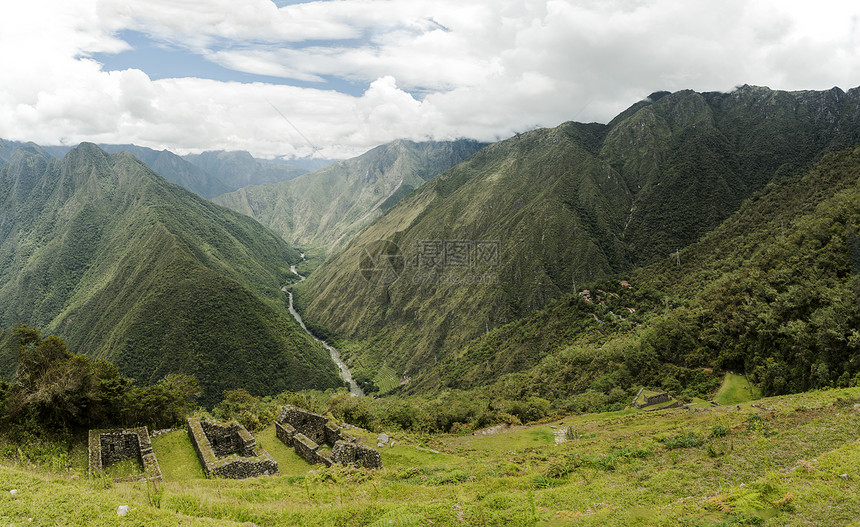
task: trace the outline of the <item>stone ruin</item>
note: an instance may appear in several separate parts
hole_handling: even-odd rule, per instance
[[[666,392],[662,392],[657,394],[649,396],[650,395],[645,395],[645,402],[643,406],[649,406],[662,403],[667,402],[672,398]]]
[[[646,411],[656,410],[656,408],[650,408],[648,407],[671,401],[675,401],[671,404],[658,409],[664,409],[679,408],[684,406],[682,402],[673,399],[668,393],[664,391],[651,395],[643,394],[644,388],[641,388],[637,394],[632,405],[636,408],[642,409]],[[643,402],[636,403],[642,396]]]
[[[354,465],[370,468],[382,468],[381,455],[377,450],[359,443],[356,438],[344,433],[324,416],[287,405],[282,409],[275,423],[276,435],[284,444],[294,449],[297,454],[311,464],[321,463],[328,466],[338,463],[345,466]],[[322,445],[327,445],[332,448],[330,456],[319,450]]]
[[[157,459],[153,451],[147,428],[141,427],[129,429],[89,430],[88,442],[89,467],[90,477],[95,472],[102,470],[112,464],[130,459],[137,461],[143,469],[142,473],[124,477],[117,477],[112,480],[116,482],[129,481],[162,481],[162,476]]]
[[[207,477],[217,477],[237,479],[267,475],[279,475],[278,463],[262,448],[258,446],[253,436],[241,425],[234,421],[227,423],[189,418],[187,422],[192,443]]]

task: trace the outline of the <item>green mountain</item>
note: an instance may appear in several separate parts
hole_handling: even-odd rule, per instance
[[[447,357],[463,351],[468,343],[493,329],[532,314],[586,284],[622,274],[669,256],[713,230],[767,183],[785,180],[808,169],[826,153],[860,141],[860,91],[782,92],[745,85],[731,93],[657,93],[628,109],[607,125],[567,123],[553,129],[537,130],[494,144],[417,190],[359,234],[344,251],[319,268],[300,289],[299,302],[308,320],[342,340],[343,355],[357,367],[373,371],[388,368],[398,378],[421,377]],[[501,370],[516,371],[528,367],[538,357],[530,357]],[[400,248],[380,250],[377,240],[391,240]]]
[[[128,152],[142,161],[154,171],[168,180],[181,186],[205,198],[209,199],[234,189],[233,187],[225,183],[215,176],[175,154],[166,150],[158,151],[149,148],[132,145],[98,145],[103,150],[109,153]]]
[[[326,350],[306,336],[288,314],[280,287],[289,274],[289,264],[301,260],[297,251],[251,219],[219,207],[165,180],[128,153],[109,155],[94,145],[84,143],[60,160],[48,157],[34,147],[19,148],[10,162],[0,166],[0,318],[0,327],[24,323],[64,337],[72,350],[115,362],[123,373],[143,384],[154,382],[171,372],[195,374],[204,389],[204,403],[220,400],[224,389],[243,387],[256,394],[271,394],[286,389],[342,385]],[[6,377],[14,370],[15,357],[5,354],[0,364]]]
[[[8,141],[0,139],[0,162],[4,162],[10,159],[12,154],[15,149],[15,145]]]
[[[255,159],[246,152],[209,152],[199,155],[185,156],[195,160],[197,164],[166,150],[159,151],[145,147],[129,144],[120,145],[112,144],[98,144],[99,148],[109,153],[129,152],[165,178],[207,199],[229,192],[234,191],[243,186],[257,182],[278,181],[296,176],[308,170],[282,163]],[[41,146],[28,143],[0,140],[0,161],[10,160],[13,152],[26,146],[37,147],[48,156],[63,157],[73,148],[68,146]]]
[[[771,184],[745,202],[735,214],[701,240],[672,257],[629,274],[627,288],[617,280],[591,285],[589,304],[580,293],[565,296],[539,312],[499,328],[443,355],[409,389],[447,387],[469,388],[495,383],[498,394],[514,387],[522,393],[555,399],[590,390],[607,397],[613,388],[625,389],[637,384],[661,386],[694,395],[709,391],[703,368],[743,372],[769,396],[832,386],[860,385],[860,283],[860,147],[827,155],[806,174]]]
[[[324,168],[288,181],[267,185],[246,187],[232,193],[216,198],[215,202],[253,217],[279,234],[293,244],[318,246],[330,251],[344,246],[350,238],[409,193],[440,173],[471,156],[484,145],[475,141],[431,142],[418,143],[401,140],[375,148],[356,158],[334,163]]]
[[[5,140],[0,137],[0,163],[11,161],[14,152],[22,148],[27,147],[31,149],[35,149],[47,156],[51,156],[55,155],[52,151],[52,147],[44,147],[31,142],[26,142],[26,143],[15,141]]]
[[[289,180],[307,172],[306,169],[277,161],[254,158],[251,154],[245,151],[208,151],[200,154],[190,154],[182,157],[187,161],[197,166],[224,183],[228,188],[227,192],[251,185],[258,185]]]
[[[825,152],[849,147],[860,142],[860,89],[855,88],[846,93],[841,90],[785,92],[745,85],[730,93],[698,93],[687,91],[667,95],[653,94],[651,104],[636,105],[611,122],[601,155],[627,183],[635,197],[624,234],[631,261],[637,264],[647,264],[695,241],[715,227],[739,207],[742,201],[766,184],[807,170]]]

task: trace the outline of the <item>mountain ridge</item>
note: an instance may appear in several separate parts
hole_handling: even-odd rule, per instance
[[[12,161],[0,167],[0,202],[8,213],[0,221],[0,324],[7,327],[20,321],[59,334],[82,353],[115,361],[123,372],[147,384],[171,372],[191,373],[199,377],[207,404],[219,399],[224,388],[243,387],[260,394],[286,388],[337,386],[341,384],[327,352],[306,336],[287,313],[280,287],[289,275],[289,265],[301,260],[297,250],[249,218],[217,206],[162,178],[129,153],[107,154],[93,144],[84,143],[60,160],[50,159],[32,149],[18,151]],[[4,374],[8,374],[15,358],[6,356]],[[259,371],[274,373],[272,379],[260,379]]]
[[[261,186],[250,186],[213,199],[218,203],[255,218],[295,245],[321,247],[330,253],[347,243],[350,237],[398,201],[442,171],[467,158],[485,145],[474,141],[432,142],[417,143],[405,140],[398,140],[377,147],[358,157],[334,163],[322,169],[302,175],[292,180]]]
[[[289,180],[307,172],[306,169],[280,162],[256,158],[246,151],[206,151],[199,154],[189,154],[181,157],[186,161],[202,169],[225,183],[228,188],[227,192],[251,185],[257,185]],[[216,197],[217,194],[208,197]]]
[[[168,150],[159,150],[132,144],[98,144],[99,148],[110,153],[128,152],[142,161],[153,170],[172,182],[178,184],[207,199],[237,190],[246,185],[274,182],[290,179],[307,172],[309,170],[289,163],[255,158],[245,151],[208,151],[200,154],[178,155]],[[44,146],[0,139],[0,162],[10,160],[14,151],[28,146],[37,148],[48,156],[61,158],[74,148],[70,146]],[[328,163],[323,160],[303,162],[311,167]]]
[[[826,153],[860,139],[860,89],[790,92],[743,86],[731,93],[676,92],[636,104],[608,125],[567,123],[553,129],[537,130],[494,144],[425,185],[358,234],[347,248],[317,269],[296,295],[306,318],[344,341],[346,359],[365,363],[370,370],[385,365],[408,376],[483,333],[534,312],[575,289],[576,285],[625,273],[673,254],[717,227],[749,197],[771,182],[802,173]],[[363,249],[376,240],[393,240],[407,256],[425,241],[500,240],[501,261],[497,267],[497,282],[477,286],[451,282],[474,271],[436,265],[423,271],[434,272],[429,282],[407,266],[399,280],[388,285],[364,282],[358,269]]]

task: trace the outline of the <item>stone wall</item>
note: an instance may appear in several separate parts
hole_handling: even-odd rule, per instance
[[[381,454],[374,449],[357,443],[355,438],[344,433],[324,416],[288,405],[282,409],[275,423],[276,435],[285,445],[293,448],[299,456],[312,464],[320,463],[330,466],[335,462],[345,465],[354,464],[368,468],[382,468]],[[323,443],[332,447],[331,457],[327,457],[318,450]]]
[[[287,446],[292,448],[294,446],[293,439],[297,432],[293,426],[288,423],[283,423],[276,422],[275,425],[276,437]]]
[[[344,465],[354,465],[361,466],[365,468],[382,468],[381,454],[376,449],[354,442],[339,440],[334,445],[331,456],[332,461]]]
[[[639,392],[634,400],[633,406],[637,408],[644,409],[651,406],[674,400],[667,392],[660,392],[653,395],[645,395],[642,397],[644,401],[640,403],[636,403],[645,388],[639,390]]]
[[[132,432],[120,431],[100,434],[99,439],[102,467],[105,467],[114,463],[130,459],[134,459],[142,465],[142,458],[141,447],[138,435]]]
[[[209,421],[200,421],[200,424],[211,445],[216,457],[223,457],[233,454],[237,454],[241,456],[253,456],[253,450],[256,445],[255,440],[247,430],[237,423],[229,425],[222,425]]]
[[[664,410],[684,407],[685,405],[681,401],[675,400],[672,404],[658,408],[650,408],[646,407],[642,408],[644,412],[645,411]]]
[[[333,423],[327,422],[324,429],[325,440],[324,442],[329,445],[334,445],[336,442],[345,439],[340,429]]]
[[[651,396],[645,396],[645,406],[649,406],[669,401],[672,398],[666,392],[662,392]]]
[[[213,421],[202,421],[198,419],[188,418],[188,424],[190,438],[207,477],[221,477],[237,479],[266,475],[279,475],[277,462],[262,448],[256,445],[255,438],[243,427],[234,421],[226,424]]]
[[[153,451],[147,428],[141,427],[131,429],[89,430],[89,446],[88,450],[90,475],[114,463],[134,458],[142,466],[142,473],[120,478],[115,478],[114,481],[131,481],[144,480],[161,481],[162,477],[156,456]]]
[[[640,408],[642,405],[636,402],[639,400],[639,399],[641,395],[644,390],[644,387],[638,391],[631,404],[631,406],[638,408]]]
[[[326,443],[326,425],[329,423],[327,417],[289,405],[283,407],[277,419],[279,423],[288,423],[301,433],[318,444]]]
[[[311,464],[321,463],[328,467],[332,465],[332,460],[319,452],[320,445],[315,442],[301,433],[296,433],[293,439],[293,448],[297,454]]]

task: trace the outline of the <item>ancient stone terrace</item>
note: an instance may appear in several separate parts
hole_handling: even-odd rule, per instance
[[[665,391],[647,393],[643,387],[638,392],[631,405],[636,408],[646,411],[650,411],[682,407],[683,403],[674,399]]]
[[[187,422],[192,443],[207,477],[220,477],[238,479],[267,475],[279,475],[278,463],[261,447],[257,446],[255,439],[244,427],[234,421],[227,423],[189,418]]]
[[[126,481],[140,481],[144,480],[161,481],[162,477],[157,459],[153,451],[147,427],[127,429],[90,430],[88,451],[90,475],[107,467],[112,464],[130,459],[137,461],[143,469],[142,473],[124,477],[113,478],[115,482]]]
[[[287,404],[282,410],[275,423],[277,437],[286,445],[293,448],[298,455],[312,464],[321,463],[327,466],[337,463],[344,465],[356,465],[368,468],[382,468],[381,454],[375,449],[358,443],[356,438],[345,434],[325,417]],[[330,458],[321,452],[319,447],[324,444],[332,447]]]

